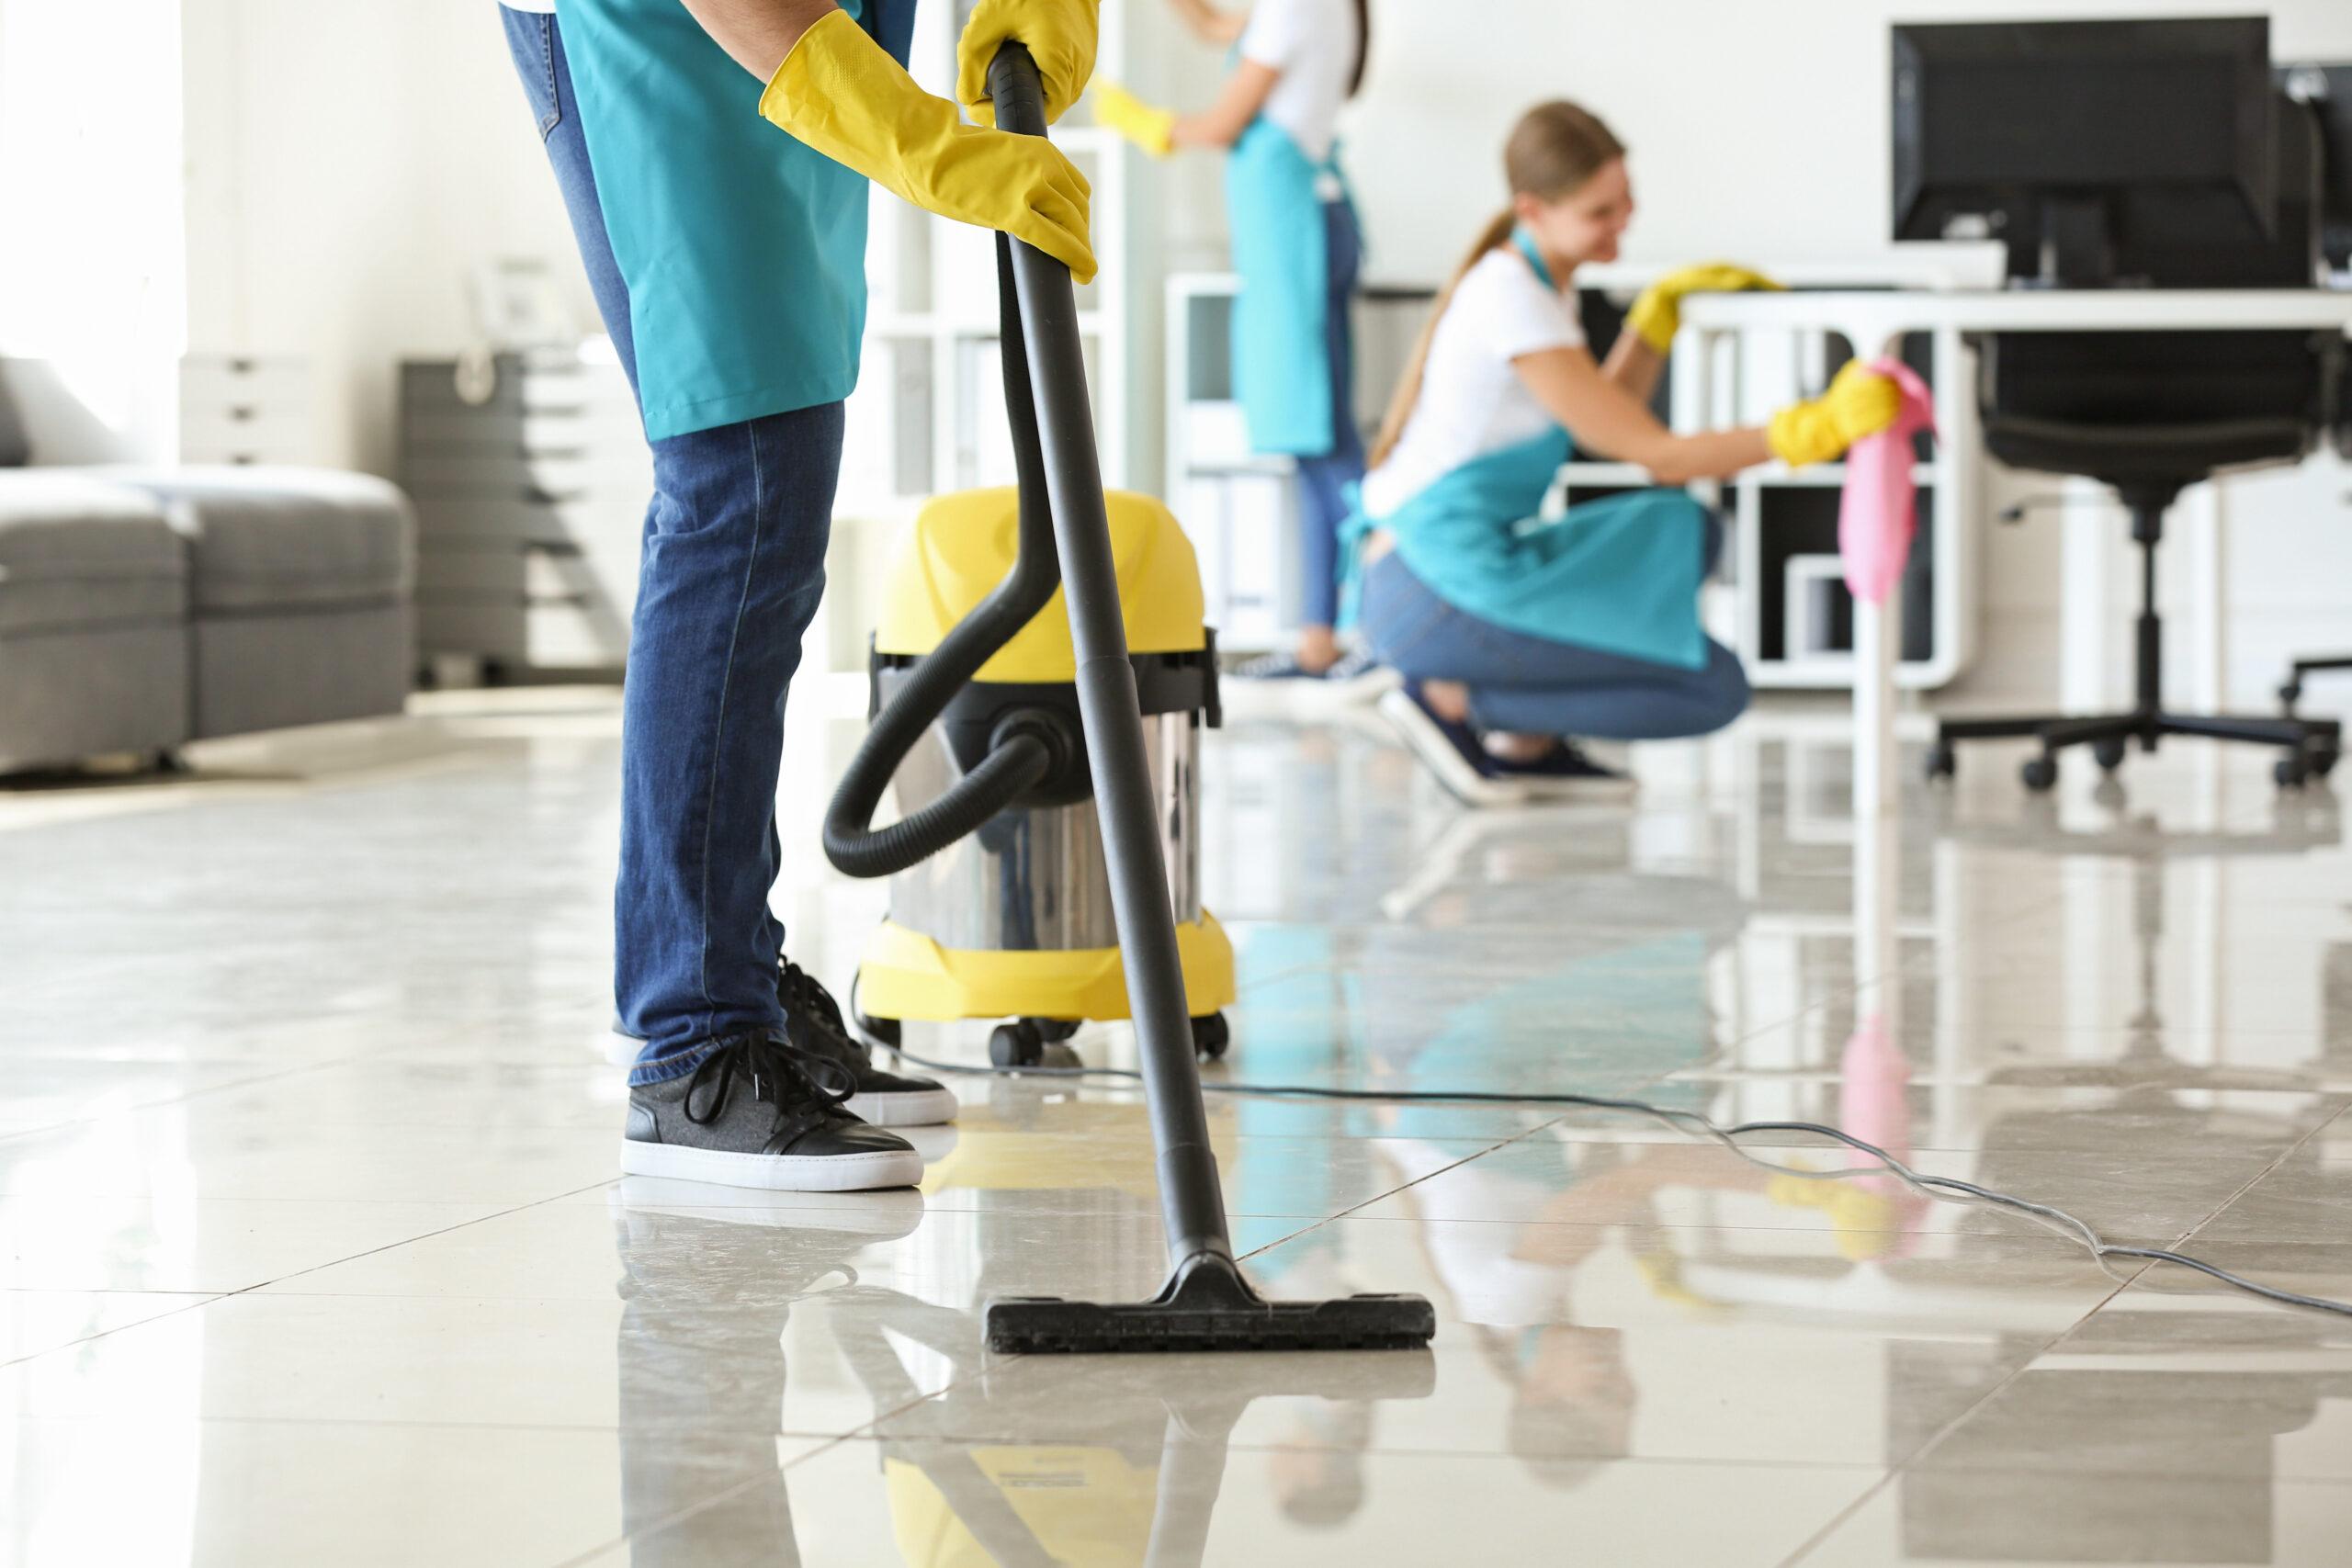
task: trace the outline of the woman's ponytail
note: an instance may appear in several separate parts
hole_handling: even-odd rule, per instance
[[[1599,118],[1572,102],[1553,101],[1535,106],[1521,118],[1508,139],[1505,151],[1506,175],[1515,200],[1489,221],[1437,299],[1389,405],[1368,460],[1371,467],[1380,466],[1393,451],[1416,405],[1435,331],[1464,275],[1485,255],[1506,242],[1516,224],[1516,197],[1524,196],[1553,202],[1573,195],[1610,164],[1624,156],[1626,149]]]
[[[1438,296],[1416,344],[1385,415],[1368,459],[1368,467],[1378,467],[1395,447],[1418,400],[1426,362],[1436,328],[1462,279],[1487,254],[1506,243],[1516,224],[1515,209],[1506,206],[1487,224]]]

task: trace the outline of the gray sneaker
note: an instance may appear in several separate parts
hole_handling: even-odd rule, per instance
[[[793,1048],[834,1060],[851,1073],[855,1088],[843,1108],[858,1118],[879,1127],[926,1126],[953,1121],[960,1108],[954,1092],[932,1078],[887,1072],[875,1066],[870,1050],[849,1029],[838,1003],[820,983],[789,960],[781,960],[778,972],[778,995],[786,1016],[786,1033]],[[635,1063],[645,1043],[615,1019],[604,1044],[605,1057],[617,1066]]]
[[[769,1035],[748,1035],[720,1043],[692,1073],[657,1084],[632,1088],[621,1157],[623,1172],[759,1189],[811,1191],[842,1191],[916,1185],[922,1176],[922,1161],[905,1139],[866,1123],[842,1108],[856,1088],[849,1069]]]

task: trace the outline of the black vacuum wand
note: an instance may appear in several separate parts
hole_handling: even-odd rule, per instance
[[[1011,245],[1019,315],[1042,441],[1046,483],[1076,658],[1076,684],[1153,1138],[1172,1272],[1158,1296],[1147,1303],[1105,1304],[1042,1298],[998,1299],[985,1308],[985,1338],[992,1351],[1064,1352],[1420,1348],[1434,1335],[1434,1312],[1423,1297],[1368,1294],[1323,1303],[1266,1303],[1243,1278],[1232,1251],[1197,1069],[1170,897],[1158,836],[1137,688],[1127,649],[1071,279],[1065,266],[1023,243]],[[1019,134],[1046,134],[1040,78],[1026,47],[1008,42],[992,62],[988,81],[1001,129]]]

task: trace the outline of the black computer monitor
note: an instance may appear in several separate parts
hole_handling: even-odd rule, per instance
[[[2330,269],[2338,273],[2352,272],[2352,62],[2309,62],[2279,66],[2278,79],[2288,96],[2316,126],[2321,151],[2320,244]]]
[[[2308,127],[2290,128],[2286,102],[2273,82],[2267,18],[2241,18],[1898,26],[1893,29],[1894,235],[1898,239],[1992,238],[2006,243],[2012,281],[2069,287],[2306,286],[2312,281]],[[2280,199],[2300,179],[2304,195]]]

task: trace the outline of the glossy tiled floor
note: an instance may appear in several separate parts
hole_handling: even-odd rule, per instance
[[[1272,1292],[1421,1291],[1442,1325],[1430,1355],[989,1361],[976,1309],[996,1293],[1144,1294],[1163,1265],[1141,1106],[1130,1093],[966,1079],[961,1124],[926,1134],[923,1191],[802,1198],[613,1179],[622,1085],[602,1060],[616,719],[604,694],[547,691],[436,701],[419,720],[210,749],[196,780],[0,791],[0,1562],[9,1564],[1456,1563],[2344,1563],[2352,1551],[2352,1323],[2249,1302],[2178,1273],[2108,1272],[2036,1224],[1858,1184],[1786,1179],[1650,1122],[1489,1106],[1386,1108],[1220,1098],[1212,1108],[1237,1238]],[[2352,1295],[2352,867],[2332,796],[2280,803],[2256,759],[2182,747],[2131,767],[2129,800],[2026,801],[1995,757],[1858,855],[1833,715],[1757,717],[1705,748],[1657,748],[1636,807],[1465,817],[1374,733],[1238,728],[1212,745],[1208,886],[1241,951],[1233,1078],[1642,1093],[1725,1119],[1828,1119],[1956,1175],[2064,1203],[2122,1240],[2170,1242],[2302,1291]],[[795,953],[843,982],[881,896],[820,874],[812,824],[849,727],[804,719],[785,795]],[[1826,1168],[1843,1157],[1781,1133],[1769,1157]],[[1080,1038],[1089,1061],[1126,1058],[1115,1030]],[[916,1041],[976,1056],[975,1036]]]

